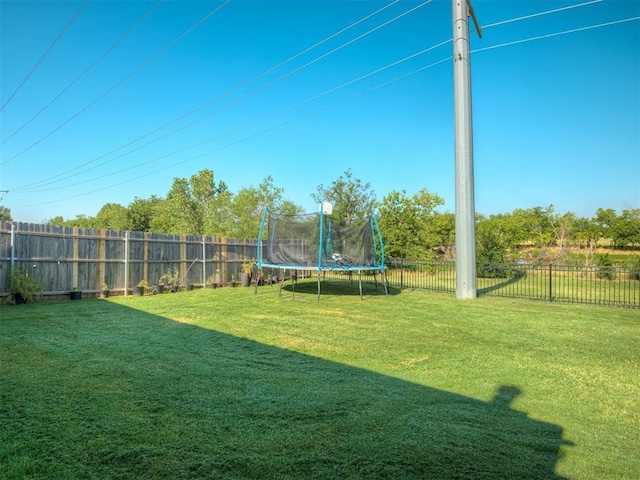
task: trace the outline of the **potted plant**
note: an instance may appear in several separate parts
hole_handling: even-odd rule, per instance
[[[82,299],[82,291],[79,290],[77,286],[74,286],[70,292],[70,300],[78,300]]]
[[[39,280],[25,272],[23,272],[17,269],[12,269],[8,272],[7,279],[7,284],[13,300],[15,304],[22,304],[41,298],[43,287]]]
[[[149,286],[147,280],[143,279],[137,284],[137,285],[134,290],[134,296],[142,296],[146,294],[149,288]]]
[[[213,289],[217,288],[218,285],[214,276],[215,275],[212,275],[208,277],[207,282],[206,282],[209,287]]]
[[[231,277],[231,281],[227,282],[228,287],[232,287],[231,288],[235,287],[236,284],[235,279],[235,274],[232,274]]]
[[[252,273],[255,265],[256,265],[255,261],[251,260],[242,264],[242,271],[240,274],[240,279],[241,285],[246,287],[250,286],[251,282]]]
[[[101,290],[101,298],[108,298],[109,296],[109,289],[106,283],[102,283]]]
[[[166,290],[173,292],[178,291],[179,283],[179,273],[177,268],[172,269],[168,269],[166,273],[161,276],[159,280],[159,284],[163,286],[165,291]]]

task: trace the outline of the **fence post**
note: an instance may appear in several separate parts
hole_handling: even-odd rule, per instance
[[[15,224],[11,223],[10,251],[10,265],[11,271],[14,271],[15,267],[15,243],[16,231]]]
[[[149,281],[149,251],[148,232],[143,232],[143,266],[142,279]]]
[[[203,288],[207,287],[206,282],[206,278],[207,280],[206,273],[206,237],[202,235],[202,265],[203,263],[202,272],[202,280]]]
[[[228,237],[220,237],[219,240],[219,259],[221,263],[221,273],[220,284],[226,284],[230,278],[228,272]]]
[[[400,260],[400,288],[404,288],[403,279],[403,274],[404,270],[403,263],[403,257],[401,257]]]
[[[549,266],[549,300],[550,302],[553,301],[552,290],[552,270],[553,264],[550,263]]]
[[[128,296],[129,276],[129,233],[130,232],[126,231],[124,241],[125,242],[124,249],[124,296]]]
[[[73,239],[72,237],[73,247],[73,254],[72,275],[72,288],[77,288],[81,290],[78,280],[78,272],[79,246],[78,231],[78,227],[73,227],[72,231]]]
[[[184,280],[186,286],[187,278],[186,279],[187,274],[186,263],[187,263],[186,252],[186,235],[182,234],[180,236],[179,243],[180,247],[179,248],[179,254],[180,258],[179,265],[179,278]]]
[[[107,271],[106,254],[106,241],[105,237],[106,233],[105,229],[98,229],[98,235],[96,256],[95,260],[97,264],[97,276],[98,278],[97,285],[94,285],[95,289],[100,290],[102,284],[106,282],[107,278],[106,271]]]

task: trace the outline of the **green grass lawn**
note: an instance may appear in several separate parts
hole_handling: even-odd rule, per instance
[[[152,296],[52,302],[0,307],[0,478],[7,479],[317,479],[495,479],[640,479],[640,384],[640,316],[638,311],[489,297],[464,302],[448,295],[392,290],[387,297],[368,286],[362,301],[355,287],[326,285],[318,302],[315,282],[298,284],[294,300],[289,289],[279,299],[277,287],[246,288],[202,290]]]

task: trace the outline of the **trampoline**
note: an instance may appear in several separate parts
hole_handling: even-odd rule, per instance
[[[280,293],[289,273],[292,280],[292,290],[295,294],[295,278],[316,272],[318,280],[318,299],[320,298],[321,282],[325,272],[346,272],[351,280],[353,273],[357,273],[360,297],[362,298],[362,272],[371,273],[377,286],[377,274],[380,273],[385,294],[389,294],[384,272],[384,246],[378,223],[375,215],[347,222],[333,217],[331,204],[325,202],[320,205],[319,212],[295,215],[272,214],[267,206],[264,210],[257,243],[257,267],[261,273],[263,268],[271,268],[280,270]],[[258,284],[256,279],[256,293]]]

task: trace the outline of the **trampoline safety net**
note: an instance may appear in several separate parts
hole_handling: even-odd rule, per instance
[[[384,249],[377,221],[374,216],[357,220],[345,225],[331,215],[326,215],[321,212],[309,214],[289,215],[272,215],[267,208],[264,214],[259,236],[257,254],[259,267],[265,266],[288,269],[325,270],[341,269],[352,270],[384,270]]]

